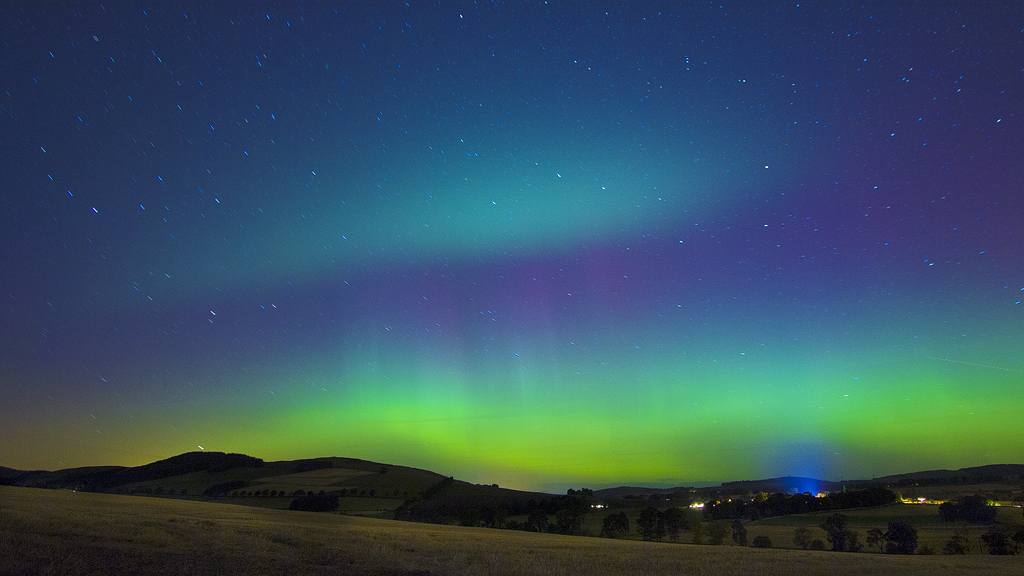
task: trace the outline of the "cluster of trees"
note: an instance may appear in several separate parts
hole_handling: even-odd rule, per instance
[[[692,531],[692,543],[700,544],[722,545],[729,532],[729,527],[723,522],[703,522],[689,511],[675,507],[661,510],[649,505],[640,514],[636,521],[636,532],[646,541],[662,541],[667,537],[673,541],[678,540],[681,532],[687,530]],[[618,538],[630,533],[630,522],[625,512],[610,513],[603,519],[601,537]],[[731,525],[733,541],[742,546],[748,545],[747,531],[741,520],[735,520]],[[766,548],[771,547],[771,540],[765,536],[758,536],[753,540],[752,546]]]
[[[495,501],[493,497],[477,497],[446,494],[445,490],[454,483],[453,479],[447,478],[425,491],[420,499],[407,501],[395,510],[395,518],[401,520],[443,524],[457,523],[461,525],[568,534],[582,535],[584,515],[590,511],[593,493],[590,489],[569,490],[566,495],[546,498],[521,500],[511,498]],[[528,516],[525,522],[510,520],[509,516]]]
[[[970,524],[994,524],[998,510],[994,506],[990,506],[986,499],[976,494],[953,501],[945,502],[939,506],[939,515],[944,522],[957,522],[952,538],[942,545],[943,554],[968,554],[972,548],[966,526]],[[1015,531],[1006,525],[992,525],[980,537],[979,549],[983,547],[992,555],[1018,554],[1024,547],[1024,528],[1020,528]]]
[[[955,527],[952,537],[942,545],[942,553],[949,555],[960,555],[972,553],[982,553],[987,550],[990,555],[1008,555],[1017,554],[1024,550],[1024,528],[1019,528],[1014,532],[1012,528],[1004,525],[993,525],[980,535],[979,540],[973,545],[966,524],[960,523]]]
[[[939,506],[939,515],[942,520],[948,522],[963,522],[975,524],[989,524],[995,521],[997,510],[994,506],[989,506],[986,500],[980,496],[965,496],[959,500],[946,502]]]
[[[1024,528],[1020,528],[1016,532],[1011,534],[1012,529],[1003,525],[991,526],[985,533],[979,536],[991,555],[1007,555],[1018,554],[1024,547]]]
[[[914,554],[918,547],[918,537],[916,528],[902,520],[894,520],[887,523],[887,530],[883,532],[880,528],[873,528],[867,531],[866,545],[877,546],[880,552],[891,554]],[[826,533],[826,537],[833,551],[846,552],[860,552],[865,546],[859,541],[859,533],[849,527],[849,517],[838,513],[828,516],[820,526]],[[803,527],[802,531],[798,528],[794,535],[794,544],[803,548],[815,547],[809,537],[809,530]]]
[[[672,540],[677,540],[681,531],[691,529],[693,524],[688,514],[679,508],[675,507],[661,511],[649,505],[641,512],[637,522],[637,531],[645,541],[662,541],[666,535]],[[626,520],[624,513],[620,513],[622,520]],[[605,519],[605,524],[609,522],[611,515]],[[606,535],[603,525],[602,530],[602,536]],[[628,533],[628,522],[625,526]]]
[[[816,512],[887,505],[897,502],[897,497],[895,493],[881,486],[874,486],[867,489],[832,493],[819,498],[809,493],[797,494],[776,493],[765,496],[759,496],[750,501],[740,499],[708,502],[703,509],[704,518],[708,520],[739,519],[757,520],[762,518]]]

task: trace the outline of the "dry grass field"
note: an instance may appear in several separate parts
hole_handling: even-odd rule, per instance
[[[964,556],[897,556],[651,543],[407,523],[323,513],[294,512],[181,500],[8,487],[0,487],[0,574],[120,575],[239,574],[454,575],[566,575],[597,576],[619,574],[831,576],[871,574],[900,575],[1022,574],[1022,557]]]

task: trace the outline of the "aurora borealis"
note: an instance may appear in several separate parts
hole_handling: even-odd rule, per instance
[[[340,455],[424,468],[465,480],[525,489],[807,476],[831,480],[1019,461],[1024,453],[1024,125],[1022,10],[1011,2],[849,6],[841,3],[472,3],[368,3],[162,6],[21,4],[2,7],[3,308],[0,366],[0,465],[22,469],[145,463],[202,447],[274,460]]]

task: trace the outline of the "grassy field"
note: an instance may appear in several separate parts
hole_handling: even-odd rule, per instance
[[[941,551],[942,546],[954,533],[955,526],[938,518],[938,505],[915,505],[898,504],[884,507],[838,511],[849,518],[849,527],[859,533],[859,542],[865,543],[868,529],[879,528],[884,532],[890,520],[903,520],[918,529],[918,546],[927,545],[937,551]],[[825,540],[825,533],[820,526],[830,512],[786,516],[766,519],[746,525],[749,540],[758,535],[765,535],[772,539],[773,545],[779,547],[793,547],[793,531],[798,526],[806,526],[811,529],[812,537]],[[1013,507],[1000,507],[997,518],[999,522],[1008,525],[1018,525],[1024,523],[1021,510]],[[976,554],[981,552],[981,543],[979,537],[988,527],[982,526],[970,526],[965,529]],[[881,553],[877,548],[864,546],[864,552]]]
[[[937,505],[897,504],[884,507],[838,511],[849,518],[850,528],[859,533],[859,541],[864,545],[869,528],[880,528],[884,533],[890,520],[903,520],[918,529],[918,541],[920,546],[929,545],[933,550],[941,551],[942,546],[954,533],[955,525],[940,520]],[[796,549],[793,543],[794,528],[804,526],[809,527],[812,539],[820,539],[827,543],[825,531],[819,527],[832,512],[819,513],[794,515],[769,518],[754,522],[744,522],[749,543],[756,536],[766,536],[771,539],[773,548],[785,548]],[[630,520],[631,527],[635,528],[639,509],[616,509],[598,511],[587,515],[584,521],[583,533],[589,535],[600,535],[603,517],[609,514],[626,513]],[[1013,526],[1024,524],[1024,517],[1018,508],[1006,506],[999,509],[997,518],[999,523]],[[980,535],[986,530],[987,526],[966,526],[966,534],[972,546],[973,553],[982,553]],[[693,534],[689,531],[684,531],[679,534],[678,542],[692,543]],[[864,553],[881,553],[877,547],[864,546]],[[725,546],[732,546],[731,528],[726,537]],[[639,540],[640,536],[633,532],[625,538]],[[526,516],[514,517],[521,522],[525,522]],[[732,520],[721,520],[728,527]]]
[[[50,574],[73,575],[102,574],[334,574],[392,576],[528,574],[598,576],[616,574],[684,575],[733,574],[776,576],[837,576],[859,574],[939,575],[967,574],[1020,575],[1023,560],[1019,557],[966,556],[962,557],[926,556],[900,557],[872,554],[855,554],[650,543],[408,523],[323,513],[294,512],[182,500],[22,488],[0,487],[0,574]]]

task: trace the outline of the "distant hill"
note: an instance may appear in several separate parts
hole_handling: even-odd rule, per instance
[[[594,495],[603,498],[621,498],[628,495],[647,496],[654,494],[667,495],[686,491],[695,492],[700,495],[721,494],[742,494],[750,492],[811,493],[840,491],[845,488],[860,489],[877,484],[892,486],[931,484],[975,484],[993,482],[1012,483],[1024,481],[1024,464],[995,464],[952,470],[941,469],[900,474],[871,479],[858,479],[838,481],[831,481],[789,476],[766,479],[723,482],[717,486],[696,488],[684,486],[669,488],[630,487],[626,486],[597,490]]]
[[[54,471],[24,471],[0,467],[0,485],[121,494],[134,494],[188,497],[231,497],[231,501],[242,504],[276,508],[286,507],[296,494],[328,493],[350,497],[349,505],[375,510],[392,510],[404,502],[430,500],[432,505],[442,508],[499,502],[514,507],[553,496],[548,494],[510,490],[493,485],[475,485],[426,470],[349,458],[334,457],[268,462],[247,455],[205,451],[187,453],[137,467],[106,466],[73,468]]]
[[[1008,480],[1017,479],[1024,479],[1024,464],[996,464],[974,467],[963,468],[956,470],[941,469],[886,476],[875,480],[882,482],[898,482],[902,480],[925,479],[937,479],[960,478],[975,480],[980,479],[996,478]]]
[[[370,510],[399,510],[411,515],[432,516],[449,509],[500,506],[510,511],[529,509],[557,497],[551,494],[504,489],[494,485],[478,485],[460,481],[426,470],[349,458],[333,457],[271,462],[242,454],[203,451],[187,453],[137,467],[109,466],[80,467],[53,471],[23,471],[0,466],[0,485],[73,490],[119,494],[148,494],[195,498],[231,496],[237,503],[268,507],[286,507],[295,493],[327,493],[355,499]],[[893,488],[946,484],[1019,483],[1024,479],[1024,464],[995,464],[954,470],[931,470],[866,479],[835,482],[792,476],[755,480],[724,482],[717,486],[660,488],[625,486],[595,490],[592,495],[599,501],[646,498],[663,494],[665,502],[703,500],[719,495],[757,492],[812,493],[860,489],[879,484]]]
[[[102,467],[83,467],[59,470],[54,472],[44,471],[18,471],[7,469],[0,470],[0,483],[25,487],[75,489],[94,492],[108,492],[125,485],[162,479],[201,471],[213,474],[239,467],[259,468],[263,466],[263,460],[240,454],[228,454],[220,452],[192,452],[137,467],[106,466]]]

